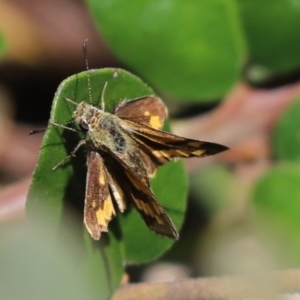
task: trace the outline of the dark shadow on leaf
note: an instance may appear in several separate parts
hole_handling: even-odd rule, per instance
[[[123,236],[119,220],[118,215],[121,212],[117,211],[116,212],[117,216],[110,222],[109,226],[109,230],[112,231],[117,240],[120,241],[123,239]]]
[[[73,169],[73,174],[68,180],[63,198],[63,202],[64,202],[59,229],[59,238],[63,238],[62,243],[64,239],[64,232],[69,232],[68,228],[71,224],[72,228],[72,232],[75,232],[77,238],[81,238],[78,244],[83,246],[82,251],[77,251],[77,253],[81,253],[82,257],[80,258],[83,259],[85,255],[81,252],[85,251],[84,244],[85,246],[83,231],[83,214],[85,194],[86,169],[85,162],[84,151],[81,149],[79,149],[75,157],[71,157],[61,165],[57,168],[62,168],[64,169],[71,165]],[[63,132],[63,136],[62,140],[65,141],[64,146],[68,155],[72,152],[78,141],[78,135],[75,133],[65,131]],[[73,222],[70,222],[70,215],[72,215]],[[55,172],[56,170],[52,171]]]

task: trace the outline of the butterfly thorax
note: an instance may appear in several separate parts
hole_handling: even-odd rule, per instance
[[[89,104],[85,102],[80,102],[77,107],[73,114],[73,116],[74,120],[84,128],[88,130],[90,130],[90,128],[98,120],[104,112],[98,107]]]
[[[88,104],[84,102],[78,103],[78,105],[76,110],[73,115],[74,120],[84,128],[87,132],[88,140],[91,148],[93,148],[97,151],[101,150],[105,151],[107,148],[111,150],[121,157],[126,154],[126,152],[131,150],[133,146],[133,141],[128,135],[124,134],[124,130],[122,127],[122,120],[117,116],[113,114],[105,112],[98,107]]]

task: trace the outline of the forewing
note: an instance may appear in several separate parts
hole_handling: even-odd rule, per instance
[[[160,98],[153,96],[145,96],[141,98],[126,102],[124,101],[119,104],[115,110],[115,114],[122,119],[126,124],[126,120],[130,120],[142,125],[143,124],[155,129],[161,129],[166,118],[168,113],[166,107]],[[157,162],[142,149],[137,147],[137,148],[132,155],[139,158],[143,163],[143,167],[146,171],[149,178],[154,177],[157,167]],[[130,128],[126,128],[130,132]]]
[[[149,187],[148,187],[136,177],[134,173],[130,172],[130,170],[125,170],[128,181],[128,185],[124,188],[128,188],[128,195],[129,199],[137,210],[149,228],[158,234],[177,240],[180,237],[172,221],[168,216],[163,208],[158,202]]]
[[[135,121],[129,120],[124,120],[131,133],[132,136],[135,140],[142,151],[149,156],[154,164],[161,165],[174,158],[179,157],[185,158],[192,157],[202,157],[216,154],[228,149],[228,147],[215,143],[195,140],[177,136],[167,132],[157,130],[145,125],[136,123]]]
[[[86,193],[85,197],[84,218],[84,222],[87,229],[94,240],[99,240],[101,236],[101,232],[108,232],[108,224],[109,222],[115,214],[115,212],[112,201],[109,189],[109,175],[107,174],[107,170],[99,153],[93,151],[89,151],[87,158],[87,170]]]
[[[126,102],[121,102],[116,108],[114,113],[121,118],[129,119],[138,123],[144,124],[151,127],[155,129],[162,129],[164,121],[167,117],[168,112],[166,107],[160,98],[153,96],[144,96],[144,97],[133,100]]]
[[[157,201],[150,188],[133,170],[129,168],[127,164],[113,153],[110,153],[105,161],[106,165],[115,183],[119,185],[119,189],[121,189],[125,198],[124,202],[132,204],[137,210],[149,228],[158,234],[174,239],[178,239],[179,235],[172,221],[168,216],[161,205]],[[108,153],[109,149],[107,149]]]

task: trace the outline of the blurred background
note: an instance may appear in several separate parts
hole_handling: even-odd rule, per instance
[[[224,144],[232,149],[215,157],[185,161],[190,186],[186,216],[180,239],[164,256],[150,265],[128,266],[126,281],[155,281],[197,276],[255,274],[260,271],[284,268],[298,268],[300,264],[300,166],[299,162],[300,152],[300,83],[300,0],[257,1],[237,0],[185,1],[175,0],[133,1],[115,0],[44,0],[0,0],[0,220],[3,230],[24,220],[26,197],[42,139],[42,134],[28,135],[30,130],[47,126],[53,97],[60,82],[68,76],[86,70],[81,44],[88,38],[88,57],[90,68],[112,67],[125,69],[142,78],[163,98],[169,109],[173,132],[186,137]],[[12,236],[29,249],[33,244],[23,236],[4,234],[0,245],[8,244]],[[8,271],[12,262],[4,255],[7,266]],[[6,253],[18,248],[15,243]]]

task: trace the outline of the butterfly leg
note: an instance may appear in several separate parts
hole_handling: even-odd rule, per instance
[[[71,153],[71,154],[66,157],[60,162],[55,166],[51,169],[53,170],[57,169],[60,166],[67,160],[72,157],[73,157],[77,156],[75,154],[82,145],[86,144],[87,141],[86,140],[82,140],[78,142],[78,143],[75,147]]]
[[[68,127],[62,124],[60,124],[53,122],[50,121],[49,124],[56,127],[60,127],[74,132],[78,132],[79,131],[73,128],[69,127]],[[71,123],[70,121],[69,123]]]

